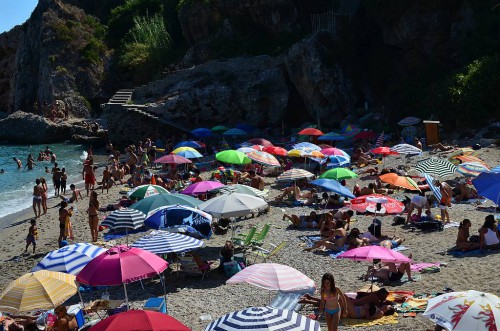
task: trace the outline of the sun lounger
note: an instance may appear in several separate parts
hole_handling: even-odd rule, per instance
[[[309,289],[301,290],[297,291],[289,292],[278,291],[276,295],[273,299],[268,306],[274,308],[282,309],[291,310],[298,312],[304,306],[298,302],[303,295],[307,293],[312,295],[315,291],[314,287]]]

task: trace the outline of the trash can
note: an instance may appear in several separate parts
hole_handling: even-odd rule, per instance
[[[162,296],[161,298],[149,298],[144,305],[144,310],[148,310],[160,312],[166,314],[167,314],[167,309],[165,300]]]

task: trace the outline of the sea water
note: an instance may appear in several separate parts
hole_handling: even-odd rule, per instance
[[[68,176],[66,188],[66,196],[70,197],[71,191],[68,186],[74,182],[78,190],[83,188],[83,179],[82,175],[83,163],[87,155],[85,146],[72,144],[60,143],[59,144],[39,145],[22,145],[0,144],[0,169],[4,169],[4,173],[0,173],[0,217],[4,217],[32,206],[33,187],[37,178],[44,177],[48,185],[48,193],[49,197],[54,196],[54,188],[52,182],[52,174],[45,172],[45,167],[51,170],[54,164],[49,161],[36,161],[39,152],[45,150],[47,145],[52,152],[56,154],[56,161],[60,170],[64,167]],[[30,153],[37,164],[33,168],[33,170],[29,170],[25,167],[27,158]],[[18,169],[17,163],[12,158],[16,157],[22,161],[22,168]],[[48,206],[50,207],[54,204],[49,202]],[[6,224],[0,224],[1,229]]]

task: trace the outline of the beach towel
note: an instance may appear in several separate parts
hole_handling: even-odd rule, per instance
[[[422,270],[429,268],[436,267],[440,268],[440,263],[438,262],[434,263],[419,263],[411,264],[410,268],[412,272],[422,272]]]
[[[447,253],[455,257],[477,256],[485,255],[487,253],[485,250],[477,249],[476,250],[466,251],[465,252],[460,250],[450,251]]]
[[[399,314],[395,313],[394,315],[387,316],[383,316],[382,318],[374,320],[356,319],[352,319],[348,318],[344,319],[341,319],[340,324],[344,326],[355,327],[368,327],[378,325],[382,325],[397,324],[398,322],[397,318]]]
[[[461,225],[457,222],[451,222],[447,224],[444,224],[444,229],[452,228],[457,227],[457,228]]]

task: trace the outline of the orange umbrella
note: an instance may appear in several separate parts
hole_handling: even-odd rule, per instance
[[[379,177],[381,181],[392,185],[410,190],[414,190],[419,191],[418,184],[410,178],[404,176],[400,176],[395,173],[386,173],[388,174],[380,175]]]
[[[301,135],[320,136],[324,134],[323,132],[317,129],[313,128],[306,128],[297,133],[300,135]]]

